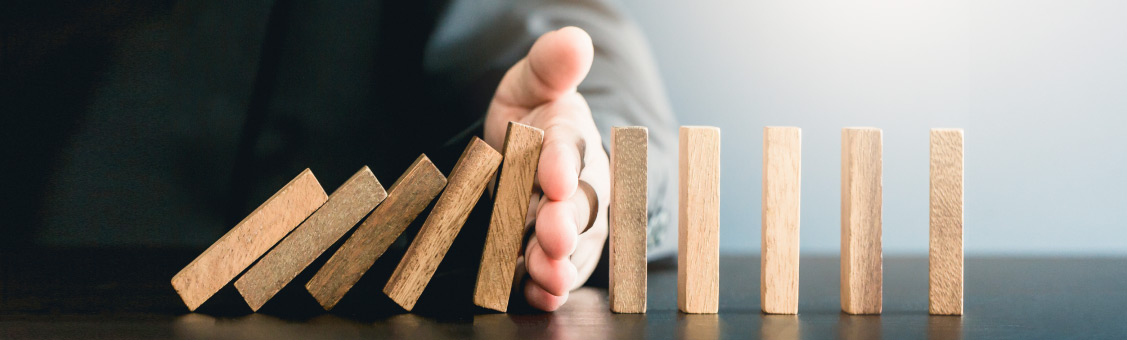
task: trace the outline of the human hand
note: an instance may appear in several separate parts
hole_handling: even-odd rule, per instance
[[[607,236],[606,208],[609,189],[609,172],[608,159],[587,103],[577,88],[590,69],[593,58],[593,44],[586,32],[576,27],[566,27],[540,36],[527,55],[508,70],[501,81],[490,104],[484,125],[485,141],[500,151],[504,141],[507,123],[514,121],[544,129],[544,138],[527,222],[534,225],[535,233],[524,250],[524,265],[530,278],[524,282],[523,293],[531,306],[550,312],[560,307],[567,299],[569,291],[581,285],[591,273],[597,263]]]

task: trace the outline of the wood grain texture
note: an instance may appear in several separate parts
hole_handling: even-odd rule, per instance
[[[882,231],[882,131],[874,128],[845,128],[842,133],[841,270],[841,305],[844,312],[852,314],[880,314],[882,310],[882,282],[883,278],[881,237]]]
[[[618,313],[645,313],[647,306],[647,233],[648,129],[644,127],[614,127],[611,132],[610,155],[611,196],[609,206],[609,281],[608,294],[610,309]]]
[[[468,217],[473,207],[483,194],[486,185],[495,173],[502,159],[502,155],[476,136],[469,144],[450,173],[449,181],[445,190],[438,199],[430,214],[382,291],[408,312],[412,309]]]
[[[331,194],[326,202],[304,222],[237,280],[234,285],[253,311],[257,311],[271,298],[356,224],[387,196],[387,193],[366,165]]]
[[[253,263],[297,226],[326,201],[327,195],[313,174],[309,169],[305,169],[219,239],[173,277],[171,283],[189,309],[193,311],[230,282],[240,273]]]
[[[799,293],[799,250],[801,174],[801,130],[796,127],[765,127],[763,147],[761,251],[761,302],[763,312],[773,314],[797,314]]]
[[[305,286],[307,290],[325,310],[331,310],[387,249],[445,187],[446,179],[425,154],[419,156],[409,168],[393,184],[388,191],[387,197],[361,224]]]
[[[517,262],[522,243],[524,229],[544,135],[541,129],[518,123],[510,122],[507,128],[505,141],[502,149],[503,161],[500,171],[490,225],[487,234],[475,286],[474,297],[474,305],[506,313],[513,285]]]
[[[964,270],[963,251],[963,129],[931,129],[930,134],[930,230],[929,263],[929,313],[939,315],[962,315],[963,311]]]
[[[680,130],[679,173],[679,227],[678,250],[678,306],[681,311],[687,313],[717,313],[719,293],[719,205],[720,161],[720,129],[712,127],[682,126]]]

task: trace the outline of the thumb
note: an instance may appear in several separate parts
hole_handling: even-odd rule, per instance
[[[580,28],[569,26],[543,35],[535,42],[527,56],[514,65],[505,75],[498,87],[494,99],[495,103],[515,109],[523,109],[528,110],[547,102],[557,99],[567,93],[572,92],[585,77],[590,69],[593,58],[593,46],[590,36]]]

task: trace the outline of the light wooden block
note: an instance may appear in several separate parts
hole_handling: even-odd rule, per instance
[[[387,193],[366,165],[331,194],[326,202],[304,222],[237,280],[234,285],[253,311],[256,311],[290,282],[327,249],[354,226],[386,197]]]
[[[930,234],[929,259],[929,313],[939,315],[963,315],[963,291],[964,277],[963,242],[963,129],[931,129],[930,136]]]
[[[226,285],[296,227],[327,200],[327,195],[311,171],[306,169],[288,183],[202,253],[172,278],[171,284],[192,312]]]
[[[798,314],[799,283],[799,253],[801,161],[801,130],[796,127],[766,127],[764,131],[762,188],[761,263],[761,302],[763,312],[771,314]]]
[[[682,126],[680,130],[679,173],[679,227],[678,250],[678,306],[683,313],[717,313],[719,294],[719,227],[720,129],[713,127]]]
[[[386,199],[372,212],[305,286],[307,290],[321,305],[325,310],[331,310],[371,267],[376,261],[442,190],[446,184],[446,178],[433,164],[426,155],[420,155],[407,171],[398,178],[390,188]]]
[[[882,193],[882,131],[874,128],[845,128],[842,133],[841,246],[841,305],[844,312],[852,314],[880,314],[882,309],[882,247],[881,243]]]
[[[502,155],[476,136],[467,147],[450,173],[449,181],[445,190],[438,199],[430,214],[382,291],[404,309],[411,311],[465,222],[473,207],[482,195],[486,185],[495,173],[502,159]]]
[[[544,135],[541,129],[518,123],[510,122],[507,129],[503,150],[503,163],[500,171],[490,225],[488,230],[476,281],[474,296],[474,305],[506,313],[514,279],[517,261],[522,244],[523,234]]]
[[[608,291],[610,308],[615,313],[645,313],[647,305],[647,230],[648,130],[644,127],[614,127],[611,132],[610,155],[611,196],[609,204],[609,284]]]

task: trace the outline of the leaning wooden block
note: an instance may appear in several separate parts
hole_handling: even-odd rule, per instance
[[[491,179],[502,159],[502,155],[476,136],[466,148],[450,174],[449,181],[445,190],[438,199],[430,214],[382,291],[399,305],[408,311],[412,309],[462,227],[473,207],[482,195],[487,182]]]
[[[356,224],[388,195],[369,168],[365,166],[331,194],[323,206],[314,213],[236,281],[235,286],[251,308],[255,312]]]
[[[963,315],[963,285],[964,281],[963,242],[963,129],[932,129],[930,133],[930,214],[929,283],[929,314],[946,315]]]
[[[841,305],[844,312],[852,314],[880,314],[882,309],[882,247],[881,243],[882,193],[882,131],[874,128],[845,128],[842,135],[841,244]]]
[[[801,130],[796,127],[766,127],[764,131],[762,187],[761,264],[761,297],[762,309],[765,313],[776,314],[797,314],[799,290],[799,245],[801,145]]]
[[[311,171],[307,168],[277,192],[213,244],[172,278],[172,285],[192,312],[232,280],[296,227],[327,200],[327,195]]]
[[[678,306],[681,311],[687,313],[717,313],[719,294],[719,195],[720,169],[720,129],[713,127],[687,127],[680,127],[679,174],[679,227],[678,250]]]
[[[541,129],[518,123],[509,122],[503,149],[503,162],[499,176],[492,215],[480,264],[474,292],[474,305],[502,312],[506,312],[513,282],[526,219],[544,134]]]
[[[611,134],[610,158],[611,180],[611,196],[609,206],[609,284],[608,291],[610,308],[615,313],[645,313],[647,305],[647,230],[648,130],[644,127],[613,127]]]
[[[441,191],[446,184],[446,178],[425,155],[420,155],[405,173],[401,175],[389,189],[387,197],[364,221],[306,285],[306,289],[321,305],[325,310],[331,310],[375,262]]]

